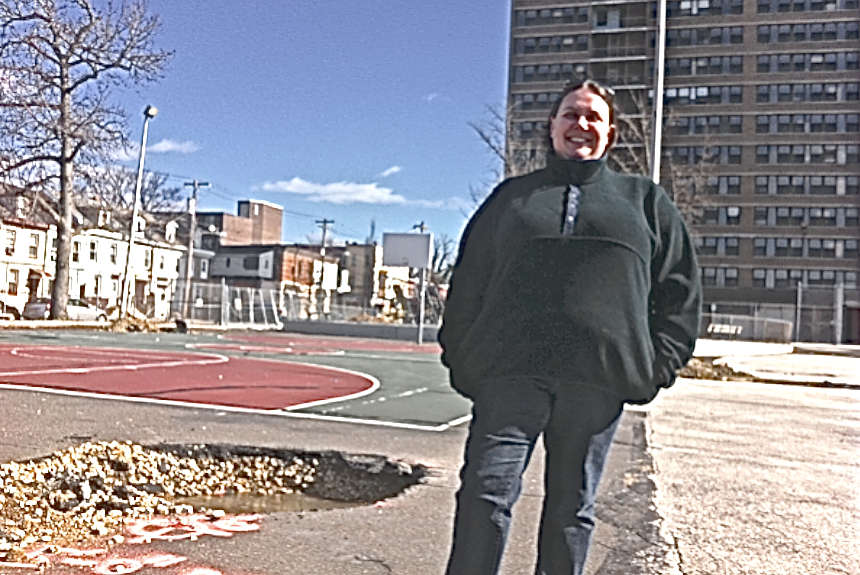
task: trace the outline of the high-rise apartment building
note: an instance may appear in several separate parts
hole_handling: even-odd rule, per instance
[[[860,122],[860,11],[857,0],[667,0],[662,167],[661,183],[672,192],[673,173],[686,173],[703,201],[692,228],[698,243],[706,303],[727,311],[769,307],[773,313],[787,315],[797,299],[798,283],[808,288],[845,286],[846,307],[856,310],[860,280]],[[512,0],[509,84],[509,151],[530,150],[546,141],[546,116],[565,80],[589,76],[617,89],[619,106],[628,114],[650,118],[657,30],[657,3],[639,0]]]

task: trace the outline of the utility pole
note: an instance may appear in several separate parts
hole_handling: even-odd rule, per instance
[[[317,311],[317,318],[321,320],[323,313],[325,295],[324,287],[325,254],[326,256],[326,243],[329,226],[335,224],[334,220],[324,219],[314,222],[322,228],[322,236],[320,252],[321,260],[319,287],[316,296],[318,310]]]
[[[188,182],[183,185],[188,186],[192,186],[193,190],[188,206],[190,220],[189,225],[187,249],[187,256],[184,289],[182,307],[183,311],[183,315],[187,320],[190,316],[191,312],[190,296],[191,298],[191,282],[193,273],[194,238],[195,240],[197,222],[196,215],[196,207],[199,187],[210,187],[209,182],[200,182],[196,179],[192,182]]]

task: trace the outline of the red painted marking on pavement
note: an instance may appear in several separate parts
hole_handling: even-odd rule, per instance
[[[257,514],[229,515],[215,519],[202,513],[182,516],[158,516],[133,520],[125,526],[123,533],[127,536],[121,545],[110,547],[76,548],[41,545],[27,550],[26,557],[33,562],[28,568],[51,567],[51,573],[81,573],[80,569],[90,569],[89,574],[94,575],[127,574],[157,568],[159,575],[236,575],[206,566],[192,564],[188,557],[139,547],[155,540],[170,541],[186,540],[195,541],[202,536],[231,537],[237,533],[246,533],[261,529],[257,522],[263,517]],[[73,567],[75,571],[67,571],[64,567]]]
[[[359,394],[376,386],[375,380],[364,375],[334,368],[252,358],[236,358],[204,353],[178,353],[72,347],[0,345],[0,383],[15,384],[65,390],[227,406],[254,409],[280,409],[295,405]]]

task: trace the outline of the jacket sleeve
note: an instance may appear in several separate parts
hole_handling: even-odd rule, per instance
[[[700,326],[702,294],[699,272],[695,250],[691,237],[680,213],[662,189],[660,188],[654,205],[657,236],[657,244],[652,261],[651,313],[649,319],[652,341],[655,349],[654,378],[653,383],[656,388],[672,386],[676,376],[675,372],[686,364],[692,356]]]
[[[491,280],[495,257],[493,246],[493,229],[490,205],[498,194],[498,188],[484,203],[473,216],[467,225],[461,239],[457,257],[451,277],[442,324],[439,333],[439,341],[443,350],[442,363],[452,371],[452,376],[465,359],[461,346],[468,332],[482,311],[485,292]]]

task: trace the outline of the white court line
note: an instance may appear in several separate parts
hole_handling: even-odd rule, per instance
[[[224,355],[198,353],[196,354],[208,359],[194,360],[183,360],[165,361],[154,363],[135,363],[85,368],[57,368],[37,370],[19,370],[0,372],[0,376],[14,376],[35,375],[69,373],[80,374],[99,372],[130,370],[134,371],[142,369],[169,367],[178,367],[200,365],[216,365],[230,362],[230,358]],[[69,350],[82,351],[77,348],[65,346],[47,346],[37,349],[58,350]],[[27,348],[12,348],[11,355],[18,355],[18,350]]]
[[[0,389],[34,392],[76,397],[114,401],[121,401],[159,406],[165,406],[200,409],[233,413],[270,416],[289,418],[317,420],[341,423],[350,423],[374,426],[440,432],[470,420],[472,416],[464,416],[451,421],[434,426],[426,426],[396,422],[332,416],[322,416],[314,414],[295,413],[279,409],[269,410],[250,408],[245,408],[171,400],[164,400],[138,397],[75,391],[13,384],[6,384],[0,383]]]
[[[352,423],[385,427],[431,431],[443,431],[470,420],[472,415],[464,416],[448,422],[433,426],[366,419],[293,412],[293,410],[335,403],[359,398],[372,393],[381,388],[380,380],[368,374],[348,369],[303,362],[286,361],[263,358],[252,358],[252,361],[272,362],[282,365],[286,363],[296,365],[340,372],[365,378],[372,383],[370,388],[348,395],[277,409],[244,408],[192,402],[68,390],[36,386],[0,383],[0,389],[35,391],[66,396],[103,399],[158,405],[163,405],[239,413],[265,415],[347,423]],[[91,369],[102,371],[135,369],[139,367],[153,367],[183,365],[182,361],[149,365],[144,364],[121,366],[113,366],[103,369]],[[45,373],[67,373],[72,370],[55,369],[38,371],[0,373],[0,375],[27,375]],[[201,365],[225,363],[231,358],[217,354],[199,354],[224,360],[205,363],[192,363]],[[41,348],[73,350],[78,348],[70,346],[41,346]]]
[[[107,356],[108,360],[116,358],[122,359],[124,355],[134,357],[145,357],[151,360],[169,360],[175,358],[178,353],[190,353],[188,352],[171,352],[143,350],[139,350],[124,348],[93,348],[78,346],[28,346],[26,348],[14,347],[9,350],[10,355],[15,355],[19,357],[32,358],[41,358],[43,355],[28,352],[32,350],[36,350],[46,352],[51,352],[57,350],[69,351],[79,354],[83,359],[87,359],[91,357],[103,360],[102,356]],[[202,355],[198,352],[191,352],[197,355]]]

